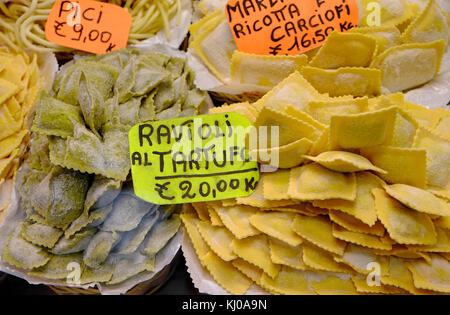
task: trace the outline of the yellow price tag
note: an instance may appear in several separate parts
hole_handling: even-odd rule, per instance
[[[251,159],[246,144],[246,136],[252,124],[244,117],[236,113],[220,113],[222,114],[206,115],[143,123],[134,126],[129,133],[131,169],[135,193],[141,198],[156,204],[175,204],[226,199],[250,195],[254,190],[259,179],[259,171],[257,162]]]

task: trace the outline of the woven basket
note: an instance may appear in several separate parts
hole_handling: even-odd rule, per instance
[[[255,102],[261,98],[264,94],[265,93],[257,92],[245,92],[241,94],[233,95],[235,94],[230,94],[215,92],[209,92],[216,106],[220,106],[224,103],[230,104],[243,102],[247,102],[247,101],[251,103]]]
[[[56,51],[55,56],[58,62],[59,66],[61,66],[70,61],[73,60],[74,56],[74,52],[57,52]]]
[[[187,51],[189,44],[189,38],[190,38],[189,34],[188,34],[180,45],[179,50],[186,52],[187,52]]]
[[[0,272],[0,284],[6,279],[7,275],[7,274]]]
[[[165,267],[159,272],[151,279],[147,281],[140,283],[126,293],[126,295],[151,295],[161,288],[170,278],[174,272],[178,264],[180,256],[178,252],[176,256],[170,264]],[[83,289],[81,288],[61,286],[48,286],[58,295],[101,295],[100,291],[96,288]]]

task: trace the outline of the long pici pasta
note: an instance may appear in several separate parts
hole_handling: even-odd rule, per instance
[[[37,52],[45,52],[49,51],[62,52],[72,51],[72,49],[53,44],[46,39],[45,34],[45,25],[47,17],[51,10],[54,0],[12,0],[5,2],[0,0],[0,41],[16,51],[27,48]],[[129,44],[136,44],[154,35],[161,30],[164,30],[168,39],[171,34],[169,22],[172,18],[176,18],[177,24],[180,20],[181,14],[181,0],[154,0],[148,1],[126,0],[108,0],[107,2],[121,6],[128,10],[133,18],[133,22],[130,33],[129,40]]]

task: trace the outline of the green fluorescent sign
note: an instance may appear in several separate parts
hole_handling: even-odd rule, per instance
[[[251,125],[246,118],[236,113],[223,113],[219,114],[180,118],[139,124],[134,126],[129,133],[131,167],[134,187],[136,195],[150,202],[157,204],[174,204],[218,200],[246,196],[253,192],[259,179],[258,163],[250,159],[246,142],[246,135]]]

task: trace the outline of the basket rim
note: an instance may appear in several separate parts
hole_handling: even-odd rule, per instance
[[[178,252],[170,263],[168,264],[158,272],[150,279],[140,282],[123,294],[125,295],[129,294],[133,294],[134,291],[145,291],[141,294],[146,294],[149,292],[153,293],[160,289],[172,276],[176,269],[178,265],[180,256],[179,257],[180,252]],[[86,289],[78,286],[72,286],[66,285],[60,284],[62,285],[45,285],[58,294],[76,294],[97,295],[101,295],[100,291],[96,285],[90,287]],[[153,289],[152,286],[153,283],[157,284]]]

